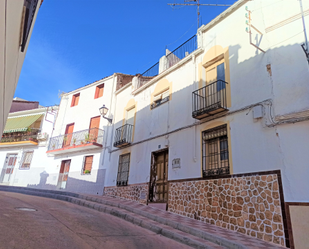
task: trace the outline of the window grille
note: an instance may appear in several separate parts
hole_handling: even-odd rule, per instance
[[[117,179],[117,186],[124,186],[128,185],[129,170],[130,162],[130,154],[126,154],[124,155],[120,155],[119,158],[119,163]]]
[[[24,152],[21,166],[20,168],[23,169],[29,169],[30,167],[31,162],[33,155],[33,151],[26,151],[28,152]]]
[[[215,175],[222,175],[230,173],[229,166],[229,159],[227,130],[227,126],[224,125],[202,132],[202,139],[203,171],[203,177]]]

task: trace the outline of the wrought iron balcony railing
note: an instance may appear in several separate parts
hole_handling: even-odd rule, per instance
[[[226,88],[227,82],[220,80],[212,83],[204,87],[193,92],[192,105],[193,109],[192,113],[192,117],[197,119],[201,119],[206,117],[210,115],[213,115],[220,112],[228,110],[227,107]]]
[[[115,134],[114,147],[121,147],[129,144],[132,142],[133,128],[134,126],[130,124],[126,124],[122,126],[118,128],[117,127]]]
[[[195,35],[189,39],[174,50],[167,55],[166,57],[167,61],[166,69],[174,65],[187,56],[193,52],[197,49],[197,36]]]
[[[9,143],[14,142],[31,141],[38,142],[37,138],[38,134],[41,131],[38,129],[32,129],[29,131],[23,132],[5,133],[3,135],[0,141],[0,143]]]
[[[103,142],[103,130],[102,130],[98,128],[93,128],[85,130],[84,130],[62,135],[56,137],[52,137],[49,142],[48,151],[53,150],[79,145],[83,144],[92,143],[102,144]]]

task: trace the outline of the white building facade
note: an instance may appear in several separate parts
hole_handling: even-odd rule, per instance
[[[48,176],[54,172],[53,161],[51,158],[47,158],[46,151],[48,143],[48,139],[51,135],[58,109],[57,105],[52,107],[42,107],[34,109],[15,112],[9,114],[4,131],[3,135],[0,141],[0,168],[1,166],[0,184],[5,185],[26,187],[39,188],[46,188],[52,180]]]
[[[132,82],[117,90],[111,106],[116,106],[116,110],[110,109],[113,116],[113,134],[107,142],[103,164],[106,174],[104,194],[134,200],[145,204],[161,206],[173,212],[288,247],[304,248],[308,241],[304,233],[308,233],[309,201],[309,188],[307,182],[309,171],[307,166],[309,151],[307,144],[309,117],[309,78],[308,63],[302,45],[305,41],[299,1],[292,2],[262,1],[239,1],[208,24],[199,28],[198,33],[179,49],[161,58],[155,73],[149,71],[135,77]],[[303,15],[307,28],[309,24],[309,3],[303,1]],[[197,44],[193,50],[191,44],[196,38]]]
[[[113,74],[113,75],[68,93],[62,95],[59,109],[59,113],[51,139],[47,150],[47,156],[53,158],[56,171],[57,181],[54,185],[55,188],[69,191],[102,195],[104,186],[105,170],[102,166],[103,155],[102,148],[107,146],[106,143],[109,135],[110,123],[101,117],[99,110],[103,105],[110,106],[113,100],[113,95],[112,93],[116,91],[116,87],[131,81],[133,76],[120,74]]]

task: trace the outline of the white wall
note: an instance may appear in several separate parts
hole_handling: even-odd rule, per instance
[[[235,113],[203,124],[192,118],[192,91],[197,89],[198,64],[202,62],[204,56],[210,48],[216,45],[229,49],[231,102],[230,112],[236,111],[247,106],[269,99],[273,100],[272,116],[308,110],[309,84],[309,77],[308,64],[300,45],[303,41],[301,18],[270,31],[266,29],[300,13],[299,1],[290,2],[266,1],[250,1],[238,9],[214,26],[203,33],[203,52],[179,67],[167,74],[162,73],[152,85],[133,95],[131,87],[126,88],[116,95],[114,104],[117,108],[115,113],[114,128],[121,127],[125,107],[130,99],[134,98],[137,108],[134,140],[132,146],[121,149],[113,147],[109,156],[105,156],[103,168],[106,168],[106,186],[116,186],[119,155],[131,152],[129,184],[142,183],[149,181],[151,153],[168,146],[169,150],[169,180],[201,177],[201,132],[221,121],[229,124],[231,146],[233,174],[246,173],[274,170],[281,170],[283,182],[285,201],[309,201],[309,190],[305,183],[309,173],[305,166],[308,161],[309,148],[306,144],[308,139],[308,130],[305,122],[294,124],[277,125],[271,128],[266,126],[266,118],[254,119],[250,108]],[[150,111],[151,94],[162,77],[173,83],[172,99]],[[259,51],[249,43],[249,35],[246,31],[245,5],[252,11],[252,24],[264,33],[260,45],[267,53]],[[176,158],[181,158],[181,168],[172,170],[172,160]],[[303,2],[305,11],[309,8],[309,2]],[[267,64],[271,65],[271,75],[266,69]],[[169,132],[174,131],[183,127],[183,129],[165,136]],[[307,30],[309,26],[309,17],[306,16]],[[142,142],[142,141],[157,136],[161,137]],[[265,105],[264,112],[270,112]]]

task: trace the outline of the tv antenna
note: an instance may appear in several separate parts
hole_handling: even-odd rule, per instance
[[[216,6],[214,7],[221,6],[219,7],[224,6],[232,6],[229,4],[201,4],[200,5],[199,0],[184,0],[184,3],[174,3],[170,4],[170,3],[167,5],[173,6],[173,7],[177,5],[186,6],[197,6],[197,28],[199,28],[199,19],[200,15],[199,8],[201,6]]]

